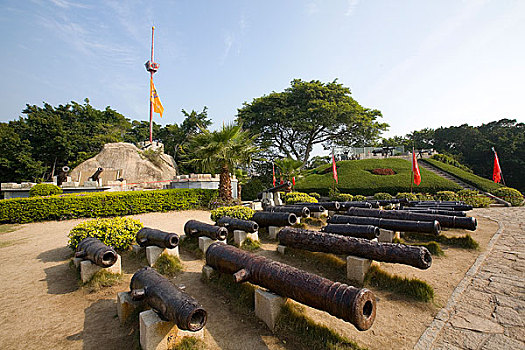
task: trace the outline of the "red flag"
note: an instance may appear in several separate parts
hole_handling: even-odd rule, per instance
[[[272,162],[273,178],[273,186],[275,187],[276,182],[275,169],[274,163]]]
[[[496,152],[494,149],[494,161],[493,176],[493,180],[496,184],[497,183],[501,182],[502,176],[502,172],[499,164],[499,160]]]
[[[294,187],[295,185],[295,176],[292,177],[292,183]]]
[[[413,180],[416,185],[419,185],[421,182],[421,177],[414,149],[413,150],[413,160],[412,169],[414,177],[414,179]]]
[[[338,177],[336,165],[335,159],[333,153],[332,155],[332,163],[333,177],[336,182],[337,184],[338,182]]]

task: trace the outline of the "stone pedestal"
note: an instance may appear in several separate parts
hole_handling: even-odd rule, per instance
[[[392,243],[393,237],[394,239],[394,231],[390,230],[382,229],[380,227],[380,234],[378,238],[378,242],[387,243]]]
[[[226,243],[226,240],[222,241],[218,240],[214,240],[208,237],[202,236],[200,237],[199,238],[199,249],[204,253],[202,254],[206,254],[206,251],[210,245],[216,242],[219,242]]]
[[[286,246],[282,245],[278,245],[277,248],[277,252],[283,255],[284,255],[286,250]]]
[[[269,238],[274,239],[278,238],[277,237],[278,232],[281,230],[281,227],[273,226],[269,226],[268,228],[268,232]]]
[[[140,313],[139,317],[140,337],[140,345],[143,350],[167,350],[172,348],[176,344],[181,341],[183,337],[192,337],[204,340],[204,328],[196,332],[185,331],[178,328],[175,323],[161,320],[159,316],[152,310],[148,310]]]
[[[336,211],[333,211],[329,210],[328,212],[328,216],[331,217],[335,215],[336,213]]]
[[[275,192],[274,194],[273,192],[273,199],[274,203],[276,206],[280,206],[284,204],[283,203],[281,199],[280,194],[279,192]]]
[[[132,252],[136,254],[141,254],[144,250],[144,248],[138,245],[132,245]]]
[[[147,260],[150,266],[153,266],[160,256],[163,254],[179,257],[179,248],[178,246],[174,248],[171,249],[158,247],[156,246],[148,246],[145,248],[146,256]]]
[[[117,260],[113,266],[107,268],[103,268],[94,264],[88,260],[84,260],[80,262],[80,274],[82,282],[85,283],[89,281],[93,276],[97,272],[102,269],[110,273],[117,274],[122,274],[121,265],[121,257],[117,253]]]
[[[251,209],[258,211],[263,210],[262,205],[263,204],[259,201],[255,201],[250,204]]]
[[[240,230],[235,230],[233,231],[234,237],[234,242],[240,247],[246,238],[250,238],[255,241],[259,241],[258,232],[250,233]]]
[[[202,274],[203,276],[206,280],[210,280],[213,272],[215,271],[212,267],[208,265],[204,265],[202,269]]]
[[[256,288],[255,293],[255,312],[256,316],[266,323],[267,326],[272,330],[274,329],[276,322],[282,307],[287,299],[270,292]]]
[[[124,324],[135,311],[140,308],[144,308],[144,303],[139,301],[133,301],[129,292],[121,292],[117,294],[117,313],[120,323]]]
[[[363,283],[366,274],[370,268],[372,264],[372,260],[353,256],[347,256],[347,278],[353,281],[357,281],[359,283]]]

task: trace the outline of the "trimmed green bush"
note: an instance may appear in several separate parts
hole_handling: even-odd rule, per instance
[[[308,194],[310,196],[318,200],[319,200],[321,196],[319,195],[321,194],[314,192],[312,192]]]
[[[143,227],[142,223],[138,220],[122,217],[114,217],[116,218],[98,219],[82,222],[73,228],[68,235],[69,238],[68,245],[71,249],[75,250],[80,242],[85,238],[90,237],[94,237],[100,240],[105,244],[119,250],[125,250],[129,248],[133,242],[138,231]]]
[[[418,200],[418,196],[414,193],[405,192],[401,192],[396,194],[395,198],[400,199],[407,199],[410,201],[414,201]]]
[[[90,194],[66,195],[58,195],[46,197],[17,198],[0,201],[0,223],[24,223],[49,220],[60,220],[85,217],[103,217],[120,216],[151,212],[161,212],[175,210],[185,210],[206,207],[210,201],[217,196],[218,190],[196,189],[172,189],[170,190],[113,192],[102,192]]]
[[[366,196],[362,195],[354,195],[352,199],[352,201],[366,201]]]
[[[374,194],[373,198],[377,200],[390,200],[394,197],[391,194],[382,192],[379,192]]]
[[[415,200],[425,201],[429,201],[434,200],[434,196],[430,194],[424,193],[415,193],[417,199]]]
[[[305,193],[299,192],[289,192],[291,193],[287,193],[282,200],[286,203],[284,204],[306,203],[315,203],[319,202],[313,197],[312,197]]]
[[[458,200],[458,196],[455,192],[451,191],[440,191],[436,193],[437,194],[433,197],[437,200],[444,201],[456,201]]]
[[[435,154],[430,158],[436,160],[442,163],[448,164],[468,172],[473,173],[471,169],[466,166],[462,164],[452,157],[444,154]]]
[[[457,192],[459,199],[467,204],[471,205],[476,208],[484,207],[488,207],[492,202],[492,199],[478,193],[478,191],[474,190],[465,189]]]
[[[228,216],[234,218],[245,220],[249,220],[255,212],[254,210],[248,207],[237,205],[238,206],[220,207],[211,211],[211,219],[216,222],[217,221],[224,216]]]
[[[524,199],[522,193],[517,190],[513,188],[507,187],[503,187],[493,192],[492,193],[496,196],[503,199],[508,202],[512,204],[512,206],[520,206],[523,202]]]
[[[345,202],[354,200],[353,199],[353,195],[349,194],[341,193],[337,194],[335,194],[331,196],[330,195],[330,200],[333,201]]]
[[[63,190],[59,187],[53,184],[45,184],[41,183],[34,186],[29,190],[29,196],[31,197],[42,196],[46,196],[62,194]]]

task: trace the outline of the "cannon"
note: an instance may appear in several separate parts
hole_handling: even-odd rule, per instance
[[[300,216],[305,217],[309,217],[310,215],[310,210],[306,207],[298,205],[288,205],[286,206],[268,206],[264,208],[265,211],[274,212],[283,212],[292,213],[299,217]]]
[[[258,211],[253,214],[252,220],[258,223],[262,227],[275,226],[279,227],[292,225],[297,222],[297,217],[295,214],[286,212],[276,212]]]
[[[325,210],[334,211],[339,211],[341,207],[341,204],[337,201],[333,201],[329,202],[319,202],[315,204],[322,206]],[[307,204],[309,203],[295,203],[298,205],[302,205]]]
[[[185,234],[189,236],[205,236],[211,238],[215,240],[222,240],[226,239],[228,233],[228,229],[224,227],[216,226],[205,223],[195,220],[190,220],[185,223],[184,230]]]
[[[275,193],[281,191],[288,192],[291,190],[292,184],[290,181],[286,181],[282,184],[280,184],[274,187],[270,188],[258,193],[257,196],[258,199],[262,199],[263,195],[263,193]]]
[[[474,217],[462,217],[439,215],[433,214],[419,213],[401,210],[383,210],[371,209],[351,208],[347,211],[346,215],[366,217],[372,217],[390,219],[420,221],[439,221],[441,227],[455,228],[459,228],[471,230],[476,230],[477,222]]]
[[[415,200],[417,201],[408,201],[408,204],[412,206],[413,205],[424,205],[428,206],[441,205],[449,205],[453,206],[458,205],[464,205],[465,203],[461,201],[435,201],[431,200],[425,201],[421,201]]]
[[[259,226],[256,222],[249,220],[243,220],[226,216],[224,216],[217,220],[217,225],[222,227],[226,227],[230,231],[237,230],[241,230],[246,232],[251,233],[258,231]]]
[[[321,229],[321,231],[326,233],[337,234],[345,236],[368,239],[373,239],[379,237],[380,233],[380,229],[378,227],[370,225],[341,224],[328,224]]]
[[[441,230],[440,222],[436,220],[432,221],[415,221],[403,220],[387,219],[371,217],[365,217],[342,215],[334,215],[333,217],[329,218],[327,222],[331,224],[346,224],[369,225],[377,226],[377,227],[390,230],[404,232],[411,232],[430,233],[438,236]]]
[[[409,203],[408,199],[404,198],[392,198],[394,199],[384,200],[377,200],[379,206],[385,206],[394,204],[398,204],[405,205]]]
[[[116,263],[118,256],[116,252],[113,248],[106,245],[98,239],[93,237],[87,237],[82,240],[78,245],[76,250],[75,257],[89,260],[98,266],[105,268],[110,267]]]
[[[306,207],[310,210],[311,214],[313,212],[323,212],[325,211],[325,207],[317,203],[297,203],[293,205],[296,206],[298,206],[297,205]]]
[[[61,170],[57,176],[57,186],[61,186],[63,183],[67,181],[67,175],[70,170],[71,169],[67,166],[65,166],[61,168]]]
[[[173,284],[167,279],[150,267],[144,267],[136,272],[133,276],[130,283],[130,294],[133,300],[143,300],[152,308],[157,312],[161,319],[176,323],[177,327],[182,330],[186,330],[195,332],[203,328],[207,320],[207,313],[195,299]]]
[[[238,248],[220,243],[213,243],[206,252],[206,264],[220,272],[233,275],[234,280],[238,283],[247,281],[265,288],[277,294],[326,312],[353,324],[357,329],[362,331],[370,328],[375,320],[376,312],[376,300],[374,295],[371,291],[332,281],[322,277],[270,259],[262,256],[249,253]]]
[[[346,210],[352,207],[369,208],[371,208],[375,205],[373,203],[364,201],[349,201],[345,202],[340,202],[340,211]]]
[[[100,177],[100,174],[105,170],[101,167],[99,167],[96,171],[89,179],[89,180],[94,181],[98,181]]]
[[[452,216],[465,217],[467,216],[466,212],[462,211],[455,211],[438,209],[430,207],[404,207],[399,209],[401,210],[430,214],[445,215]]]
[[[432,258],[430,253],[427,248],[419,246],[413,246],[395,243],[381,243],[364,239],[302,229],[288,227],[282,229],[278,234],[279,243],[284,246],[316,252],[350,255],[372,260],[393,263],[398,263],[412,266],[421,269],[428,269],[432,263]]]
[[[151,246],[159,246],[157,247],[172,249],[178,246],[179,242],[179,237],[177,234],[146,227],[145,227],[137,232],[136,236],[136,240],[138,244],[142,247]]]
[[[472,205],[464,204],[451,205],[445,204],[441,204],[435,203],[430,206],[425,204],[416,204],[412,206],[415,207],[420,207],[424,208],[429,207],[435,208],[443,210],[462,211],[469,211],[473,209]]]

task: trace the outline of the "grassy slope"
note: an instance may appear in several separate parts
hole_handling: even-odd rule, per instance
[[[424,161],[438,168],[455,176],[463,181],[487,192],[491,192],[503,186],[494,182],[488,179],[484,178],[463,170],[454,166],[438,161],[434,159],[425,159]]]
[[[395,158],[389,158],[387,159],[372,159],[343,161],[337,162],[339,183],[337,187],[341,192],[355,194],[372,195],[378,192],[387,192],[394,195],[399,192],[405,192],[410,191],[411,177],[411,162],[403,159]],[[320,172],[332,166],[330,165],[323,165],[310,172],[310,174],[300,179],[295,186],[296,191],[309,192],[316,192],[326,196],[333,183],[332,171],[325,174],[314,174],[314,172]],[[419,186],[414,186],[413,192],[435,193],[444,190],[451,190],[456,191],[462,189],[460,186],[425,169],[420,168],[422,181]],[[373,175],[370,171],[377,168],[392,168],[397,173],[394,175]]]

